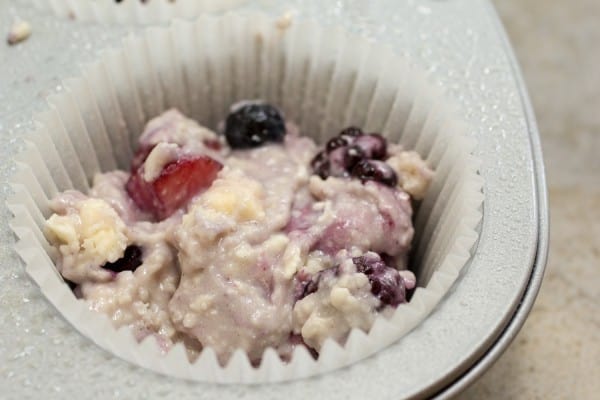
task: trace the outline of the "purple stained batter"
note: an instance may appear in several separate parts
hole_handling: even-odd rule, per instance
[[[206,346],[214,349],[223,363],[238,348],[245,350],[254,364],[258,364],[264,350],[272,346],[286,360],[295,346],[306,346],[315,357],[328,336],[342,342],[352,328],[368,330],[376,317],[406,301],[406,292],[415,286],[414,277],[406,268],[413,235],[411,196],[402,188],[403,170],[392,168],[386,160],[404,155],[402,147],[388,144],[381,135],[347,127],[320,147],[307,137],[300,137],[294,125],[284,123],[282,113],[265,103],[243,103],[233,106],[223,137],[172,110],[150,121],[140,138],[140,143],[130,171],[115,171],[97,175],[90,193],[65,192],[52,201],[57,218],[48,221],[51,242],[59,249],[59,269],[63,275],[77,277],[77,292],[94,310],[108,314],[117,326],[129,325],[139,340],[152,334],[166,353],[175,343],[183,343],[193,356]],[[106,221],[114,221],[122,256],[93,265],[84,264],[91,256],[79,254],[83,246],[60,239],[69,223],[83,243],[90,239],[82,236],[96,231],[76,224],[89,199],[103,200]],[[180,208],[157,219],[151,207],[144,203],[148,195],[134,196],[126,190],[134,172],[138,185],[146,190],[185,190]],[[206,166],[191,165],[169,174],[160,169],[180,160],[202,160],[201,156],[222,166],[213,179],[195,187],[185,187],[185,174],[206,173]],[[114,236],[93,239],[102,244]],[[148,193],[164,198],[166,193]]]

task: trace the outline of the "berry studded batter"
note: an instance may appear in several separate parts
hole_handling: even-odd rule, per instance
[[[378,315],[388,315],[400,304],[407,301],[407,291],[415,287],[415,277],[406,267],[413,236],[412,203],[423,198],[433,174],[418,155],[388,142],[383,136],[351,126],[332,133],[333,138],[320,148],[288,122],[277,108],[257,100],[234,104],[219,135],[172,109],[147,123],[128,171],[114,171],[96,175],[89,194],[66,190],[51,201],[54,214],[47,221],[47,237],[59,251],[58,270],[91,309],[108,315],[116,327],[130,325],[138,341],[152,334],[166,353],[177,342],[183,342],[192,356],[204,347],[212,347],[224,363],[237,348],[243,349],[253,363],[259,363],[265,349],[273,347],[286,359],[295,346],[307,346],[316,356],[327,337],[342,342],[353,328],[368,330]]]

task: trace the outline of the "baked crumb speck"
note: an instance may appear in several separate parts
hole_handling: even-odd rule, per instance
[[[292,25],[293,21],[292,13],[289,11],[281,15],[276,21],[276,27],[282,30],[286,30]]]
[[[26,40],[30,37],[32,30],[31,25],[27,21],[19,20],[14,23],[9,31],[7,38],[7,43],[12,46]]]

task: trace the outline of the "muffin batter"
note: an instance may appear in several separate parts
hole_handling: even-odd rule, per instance
[[[406,291],[415,287],[415,276],[405,268],[413,234],[411,201],[423,198],[432,174],[418,154],[390,144],[378,134],[367,134],[356,128],[347,128],[320,149],[310,138],[300,136],[293,124],[286,124],[278,109],[261,102],[242,102],[233,106],[221,136],[172,109],[149,122],[142,134],[129,172],[115,171],[96,175],[89,194],[69,190],[57,196],[50,204],[54,213],[47,221],[47,238],[59,251],[58,268],[63,277],[74,285],[74,294],[88,302],[91,309],[109,315],[116,327],[130,325],[138,341],[152,334],[166,353],[174,343],[184,342],[192,356],[204,347],[213,347],[223,364],[236,349],[243,349],[254,363],[259,363],[265,348],[274,347],[284,359],[296,345],[303,345],[318,353],[327,337],[342,342],[353,328],[368,330],[378,314],[387,314],[406,299]]]

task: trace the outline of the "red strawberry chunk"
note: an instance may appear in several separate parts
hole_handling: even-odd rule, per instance
[[[181,159],[168,164],[163,170],[158,178],[153,182],[153,186],[156,196],[165,209],[167,216],[171,214],[186,203],[199,192],[209,187],[215,179],[222,166],[220,163],[209,157],[201,156],[200,157],[187,159]]]
[[[138,168],[137,170],[133,171],[126,185],[126,191],[135,204],[143,211],[150,212],[156,216],[155,210],[160,209],[160,205],[157,200],[150,182],[146,182],[143,178],[143,168]]]
[[[142,168],[138,168],[131,176],[126,187],[128,194],[140,209],[151,213],[159,220],[167,218],[180,208],[185,206],[194,196],[210,186],[223,166],[218,161],[206,156],[191,156],[176,160],[166,165],[161,172],[158,178],[151,182],[146,182],[143,178]]]

